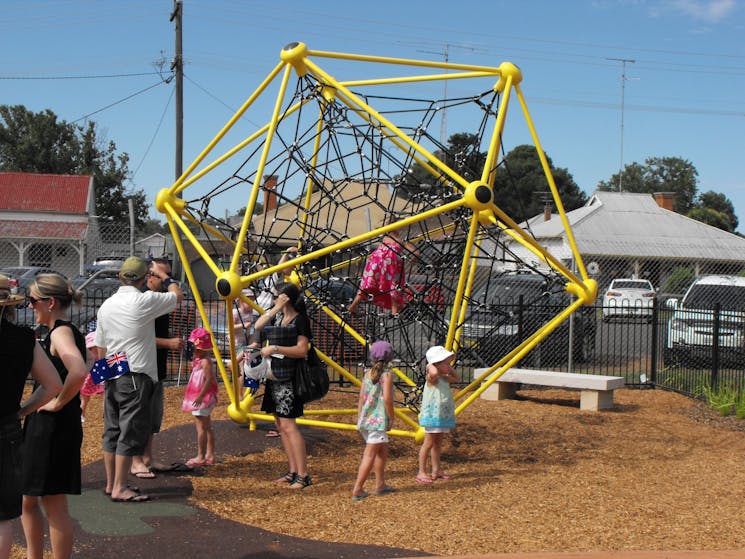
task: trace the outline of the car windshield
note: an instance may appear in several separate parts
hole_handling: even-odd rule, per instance
[[[546,284],[541,277],[528,276],[499,277],[484,285],[474,293],[472,299],[477,302],[489,305],[511,305],[516,304],[522,299],[523,303],[527,305],[533,303],[542,297],[546,291]]]
[[[745,286],[702,284],[697,284],[692,287],[686,296],[683,304],[685,308],[711,310],[713,310],[718,302],[721,310],[732,311],[745,311]]]
[[[652,285],[648,281],[638,280],[617,280],[613,282],[612,287],[614,289],[640,289],[653,290]]]
[[[0,269],[0,273],[11,276],[20,276],[30,271],[32,269],[28,267],[8,267],[1,270]]]

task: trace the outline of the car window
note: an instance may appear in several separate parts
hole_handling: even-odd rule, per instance
[[[653,289],[652,285],[648,281],[638,280],[613,280],[611,287],[614,289],[646,289],[651,290]]]
[[[472,299],[476,302],[491,305],[511,305],[518,304],[522,298],[523,304],[531,304],[541,300],[545,301],[545,296],[547,292],[547,287],[543,278],[537,278],[533,276],[498,277],[490,281],[474,292]]]
[[[745,286],[702,284],[697,284],[692,286],[690,290],[685,297],[683,304],[685,308],[694,309],[713,310],[718,302],[721,310],[738,311],[745,311]]]

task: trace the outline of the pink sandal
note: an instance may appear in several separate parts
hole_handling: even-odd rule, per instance
[[[435,479],[439,479],[445,481],[452,479],[451,478],[451,476],[443,473],[439,473],[433,478]]]
[[[416,482],[424,484],[432,484],[433,482],[432,478],[428,476],[417,475],[415,479]]]

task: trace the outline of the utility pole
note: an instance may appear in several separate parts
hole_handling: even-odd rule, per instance
[[[171,65],[171,69],[175,76],[175,118],[176,140],[175,163],[175,180],[178,180],[183,172],[183,62],[182,39],[182,26],[183,4],[182,0],[174,0],[173,7],[173,11],[170,16],[170,21],[175,22],[175,55]]]
[[[632,78],[627,78],[625,71],[627,63],[635,63],[635,59],[611,58],[607,58],[607,60],[622,62],[621,85],[621,112],[620,135],[620,150],[619,173],[618,191],[622,192],[623,157],[624,129],[624,118],[625,96],[625,81]]]
[[[447,131],[446,109],[447,97],[447,79],[443,80],[444,84],[441,119],[440,136],[440,142],[442,146],[445,146]],[[444,61],[446,64],[449,60],[449,44],[445,42],[444,51],[435,51],[416,49],[419,52],[444,56]],[[447,68],[444,72],[447,73]]]

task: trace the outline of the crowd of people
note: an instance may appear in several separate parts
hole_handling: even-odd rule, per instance
[[[85,336],[68,319],[71,305],[79,302],[81,296],[63,276],[54,273],[38,274],[25,296],[10,293],[7,277],[0,275],[0,354],[7,369],[5,390],[0,398],[0,559],[9,557],[12,541],[11,520],[21,517],[29,559],[43,559],[46,520],[54,559],[71,557],[73,548],[73,521],[68,511],[67,496],[81,494],[81,446],[87,405],[92,395],[103,394],[102,452],[106,475],[105,492],[113,502],[136,503],[149,501],[151,497],[128,483],[129,476],[152,479],[160,472],[191,470],[215,464],[215,440],[210,416],[217,403],[218,386],[210,332],[203,328],[193,329],[188,340],[194,354],[181,408],[195,417],[197,453],[185,463],[161,464],[153,459],[153,441],[162,424],[164,403],[163,384],[167,374],[167,352],[184,350],[184,340],[169,333],[169,315],[184,298],[166,260],[129,257],[120,269],[121,287],[99,306],[94,331]],[[292,389],[298,362],[307,357],[313,338],[303,296],[297,285],[271,277],[272,285],[244,293],[246,301],[261,299],[262,314],[247,305],[237,307],[233,319],[246,347],[261,355],[271,373],[266,376],[261,411],[273,416],[287,462],[287,471],[273,481],[298,491],[313,485],[307,466],[306,443],[295,419],[304,415],[304,405]],[[351,496],[355,502],[370,496],[363,487],[372,472],[375,477],[374,495],[385,495],[396,490],[385,481],[389,431],[395,421],[391,364],[395,353],[388,341],[379,340],[370,346],[370,368],[365,370],[359,393],[357,429],[366,444]],[[420,484],[449,479],[440,462],[443,435],[456,426],[451,384],[456,378],[453,353],[438,345],[428,350],[420,423],[425,431],[416,480]],[[37,342],[32,331],[14,324],[15,308],[26,303],[34,311],[36,322],[49,328],[49,334]],[[35,381],[30,395],[21,402],[28,375]]]

